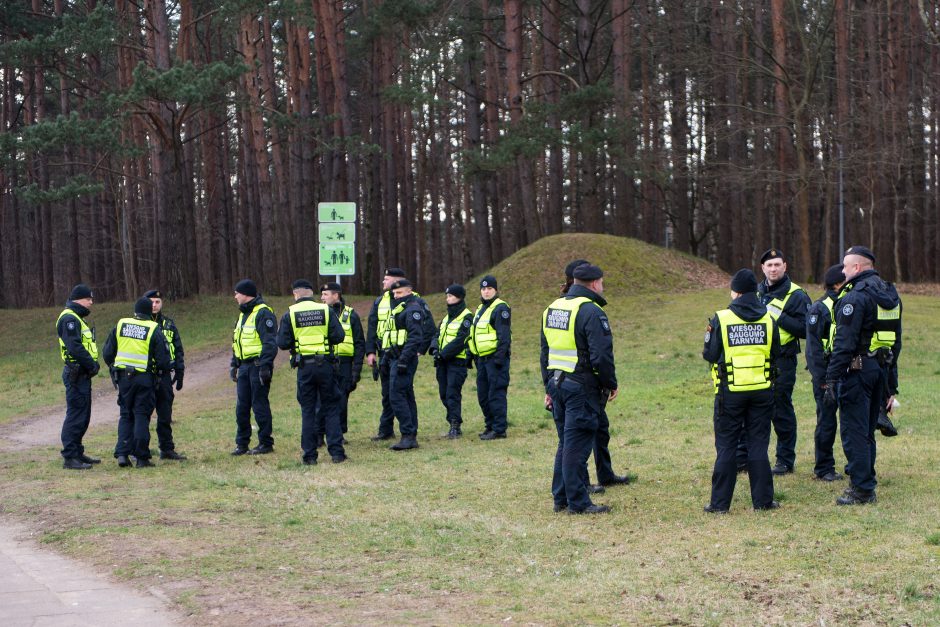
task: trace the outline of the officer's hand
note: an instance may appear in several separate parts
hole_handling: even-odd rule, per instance
[[[547,392],[545,395],[544,402],[544,406],[547,411],[553,411],[553,401],[551,397]]]
[[[836,389],[838,384],[837,381],[831,380],[826,382],[824,388],[825,390],[823,399],[825,404],[830,407],[837,406],[838,402],[837,398]]]
[[[93,377],[97,375],[100,369],[100,365],[96,362],[93,367],[89,372],[89,377]]]
[[[353,380],[350,384],[348,391],[348,393],[350,393],[354,391],[357,387],[357,380]]]
[[[175,371],[174,379],[175,383],[175,388],[178,392],[183,388],[184,371],[180,369]]]
[[[439,368],[441,365],[441,359],[439,353],[433,355],[433,364],[435,368]]]
[[[610,390],[609,399],[608,397],[608,402],[612,402],[618,395],[619,392],[618,389],[612,389],[614,390]]]
[[[237,367],[234,366],[230,368],[230,378],[232,382],[237,382],[238,371]]]
[[[261,384],[265,386],[269,386],[271,382],[273,374],[271,366],[259,366],[259,377]]]
[[[890,395],[886,401],[885,410],[888,413],[892,412],[894,405],[895,399],[895,395]]]
[[[353,375],[353,390],[361,379],[361,370],[357,370]]]
[[[408,365],[403,361],[399,361],[397,364],[396,368],[398,375],[402,375],[406,374],[408,369]]]
[[[376,361],[376,357],[375,353],[370,353],[366,355],[366,363],[367,363],[369,367],[373,367],[375,365]]]

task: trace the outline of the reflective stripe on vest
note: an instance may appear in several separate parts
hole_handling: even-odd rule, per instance
[[[823,350],[827,356],[831,353],[833,340],[835,335],[835,318],[833,310],[834,302],[830,296],[826,296],[821,302],[828,312],[830,321],[827,337],[820,338]]]
[[[352,335],[352,330],[350,320],[351,314],[354,310],[350,307],[345,305],[339,319],[340,323],[344,330],[345,336],[343,342],[335,346],[335,354],[339,356],[354,356],[354,345]]]
[[[473,316],[469,309],[465,309],[452,320],[450,320],[449,316],[445,316],[440,325],[438,339],[438,349],[442,349],[447,345],[454,341],[463,323],[467,316]],[[463,348],[455,357],[462,359],[467,357],[466,343]]]
[[[578,360],[578,354],[575,336],[575,320],[580,309],[584,304],[594,302],[585,297],[567,298],[563,297],[556,300],[542,313],[542,330],[548,345],[548,370],[560,370],[567,373],[575,372]]]
[[[150,344],[153,333],[160,326],[155,321],[132,318],[125,318],[118,321],[116,328],[117,352],[113,366],[118,369],[132,369],[142,372],[152,371],[150,363]]]
[[[379,348],[383,348],[385,344],[388,320],[391,312],[391,292],[387,291],[382,295],[377,308],[377,320],[376,337]]]
[[[233,335],[233,354],[241,361],[257,358],[262,353],[262,345],[261,340],[256,328],[256,317],[260,310],[267,309],[273,313],[273,309],[266,304],[262,303],[256,305],[247,317],[246,315],[243,322],[241,317],[237,320]]]
[[[67,308],[60,313],[57,319],[56,328],[64,316],[72,316],[78,321],[81,334],[81,341],[83,346],[93,359],[97,361],[99,354],[93,331],[87,325],[81,317],[72,310]],[[65,363],[75,363],[75,359],[67,352],[65,344],[59,336],[60,356]]]
[[[289,307],[289,319],[293,331],[295,351],[302,356],[323,355],[331,352],[328,340],[328,328],[330,312],[330,306],[325,304],[312,301],[299,301]]]
[[[775,321],[780,316],[792,294],[797,291],[803,291],[799,285],[791,282],[790,289],[783,299],[774,298],[766,304],[768,311]],[[778,325],[781,346],[786,345],[793,341],[797,338],[782,327]]]
[[[503,300],[496,298],[485,311],[483,309],[485,305],[481,303],[476,310],[474,314],[474,318],[470,333],[470,338],[468,346],[472,354],[479,356],[487,356],[492,354],[497,350],[498,342],[495,328],[490,323],[492,313],[499,304],[507,304]]]
[[[877,313],[875,325],[875,330],[870,341],[868,350],[871,352],[884,348],[891,349],[896,341],[896,331],[899,326],[901,317],[900,304],[891,309],[885,309],[877,305]]]
[[[770,355],[774,322],[770,313],[765,314],[762,318],[756,321],[746,321],[740,318],[729,309],[717,311],[717,315],[721,328],[721,338],[724,352],[723,377],[718,364],[713,365],[712,371],[717,393],[719,381],[726,383],[728,390],[732,392],[754,391],[770,388]]]
[[[174,342],[175,332],[171,327],[166,318],[165,317],[160,320],[161,329],[166,339],[171,361],[175,362],[175,349]]]
[[[403,302],[398,304],[395,308],[390,311],[387,321],[386,328],[385,337],[382,344],[385,348],[402,346],[406,343],[408,335],[407,328],[398,329],[395,318],[400,312],[404,311],[406,303]]]

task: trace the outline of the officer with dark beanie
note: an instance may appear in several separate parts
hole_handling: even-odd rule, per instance
[[[399,451],[417,448],[418,414],[414,390],[414,378],[418,363],[418,356],[427,342],[424,336],[424,319],[428,314],[422,302],[413,292],[412,284],[406,279],[400,279],[391,285],[392,297],[390,312],[383,345],[389,363],[390,381],[389,386],[391,403],[394,414],[399,419],[399,426],[402,436],[400,441],[391,446],[391,450]]]
[[[479,403],[484,416],[485,429],[479,436],[482,441],[507,438],[507,392],[510,380],[511,334],[511,312],[507,303],[498,297],[498,287],[496,277],[487,274],[480,282],[481,303],[474,313],[468,346],[477,366],[477,391]]]
[[[65,388],[66,412],[61,432],[63,467],[67,469],[81,470],[90,468],[101,460],[86,455],[82,440],[89,426],[91,410],[91,379],[99,372],[98,353],[94,330],[86,324],[85,319],[90,313],[93,305],[93,292],[86,284],[78,284],[72,289],[63,311],[59,314],[56,324],[60,355],[64,363],[62,379]]]
[[[239,456],[247,453],[253,455],[273,453],[272,418],[268,397],[273,373],[273,363],[277,353],[276,335],[277,331],[277,321],[273,309],[265,303],[254,282],[245,278],[234,286],[234,297],[239,306],[240,315],[236,322],[233,335],[233,354],[231,362],[230,377],[237,389],[236,415],[237,431],[232,455]],[[251,434],[251,415],[253,411],[258,428],[259,445],[249,450]]]
[[[776,322],[780,338],[781,349],[777,364],[777,375],[773,386],[775,407],[772,425],[777,436],[776,461],[772,469],[774,475],[792,474],[795,465],[797,434],[797,422],[792,400],[792,395],[796,380],[797,358],[801,350],[799,340],[806,335],[806,316],[811,300],[803,288],[792,282],[787,274],[787,265],[783,251],[772,247],[763,253],[760,259],[762,272],[765,278],[758,286],[758,298]],[[739,468],[745,467],[748,457],[743,439],[737,456]]]
[[[401,268],[390,267],[385,269],[382,281],[383,292],[373,303],[367,321],[367,330],[365,344],[366,362],[371,368],[376,369],[381,380],[381,396],[382,410],[379,420],[378,433],[370,439],[374,441],[388,440],[394,438],[394,415],[390,401],[389,390],[390,373],[387,360],[383,358],[385,352],[382,342],[387,330],[388,318],[392,307],[390,287],[397,280],[405,278],[405,272]]]
[[[878,423],[878,417],[883,408],[891,408],[898,391],[898,360],[902,347],[902,303],[894,285],[883,281],[874,269],[875,255],[865,246],[853,246],[846,251],[843,262],[846,280],[835,308],[836,327],[826,377],[825,403],[840,408],[840,432],[851,484],[836,501],[838,505],[854,505],[876,502],[876,482],[875,471],[876,447],[874,432]]]
[[[448,314],[442,319],[436,340],[429,351],[433,356],[440,399],[446,411],[446,419],[449,425],[447,439],[456,439],[462,436],[462,389],[468,374],[468,358],[467,347],[473,316],[465,302],[466,292],[463,285],[455,284],[446,287],[445,296]]]
[[[606,400],[604,401],[598,426],[597,435],[593,452],[598,486],[589,486],[589,491],[593,493],[600,493],[604,491],[600,488],[616,485],[628,485],[632,479],[626,475],[618,475],[614,472],[609,447],[610,438],[609,419],[606,410]],[[569,263],[565,269],[566,281],[561,290],[563,296],[567,294],[574,282],[574,269],[589,262],[583,259],[577,259]]]
[[[834,304],[838,301],[840,289],[845,282],[842,263],[829,267],[824,275],[825,295],[812,304],[807,314],[806,347],[806,363],[812,377],[813,392],[816,404],[816,426],[814,436],[815,452],[814,479],[830,482],[843,479],[843,475],[835,471],[835,463],[833,451],[837,425],[837,407],[825,404],[824,398],[826,383],[826,376],[835,328],[833,313]]]
[[[172,431],[172,419],[173,403],[175,398],[174,385],[177,392],[182,389],[185,369],[184,350],[179,331],[173,319],[163,315],[163,294],[158,290],[153,289],[146,292],[142,297],[151,299],[153,320],[157,322],[166,338],[171,360],[171,369],[159,376],[155,390],[156,428],[160,452],[160,459],[177,460],[185,460],[186,456],[176,452]]]
[[[335,356],[338,362],[337,380],[340,393],[340,421],[342,434],[348,433],[348,400],[351,392],[355,390],[361,378],[365,348],[365,340],[361,320],[357,312],[343,301],[341,285],[335,282],[329,282],[321,286],[321,301],[331,307],[335,315],[339,320],[345,334],[344,340],[335,347]]]
[[[173,366],[166,338],[163,333],[160,324],[153,320],[153,304],[149,298],[143,296],[135,302],[133,318],[122,318],[109,335],[103,349],[103,358],[111,369],[113,380],[117,382],[119,411],[118,436],[114,454],[120,467],[130,466],[129,456],[134,455],[137,468],[152,467],[150,445],[150,419],[155,407],[155,389],[159,380]]]
[[[302,421],[301,438],[302,460],[305,465],[316,465],[318,456],[317,437],[325,432],[328,450],[334,463],[340,463],[346,460],[340,421],[340,390],[336,375],[335,347],[344,340],[345,334],[338,317],[334,313],[329,305],[314,300],[314,285],[305,279],[300,279],[291,284],[295,302],[282,317],[277,336],[277,347],[291,352],[291,364],[297,371],[297,400],[301,407]]]
[[[773,377],[774,363],[780,351],[779,331],[773,317],[757,297],[757,280],[750,269],[741,269],[731,280],[731,303],[729,308],[717,311],[706,329],[703,356],[712,366],[712,376],[715,384],[714,419],[716,458],[712,478],[711,500],[704,510],[709,513],[725,513],[729,511],[737,478],[736,453],[738,443],[744,438],[748,452],[747,464],[752,504],[755,510],[775,509],[780,506],[773,498],[773,480],[767,450],[774,406]]]
[[[546,392],[546,404],[551,406],[558,436],[552,485],[555,512],[566,510],[574,514],[608,513],[610,507],[593,504],[590,498],[586,461],[595,445],[597,432],[606,403],[615,399],[618,393],[611,327],[602,307],[608,303],[603,297],[603,272],[596,265],[583,264],[573,269],[573,284],[564,296],[556,300],[543,312],[540,361],[542,377]]]

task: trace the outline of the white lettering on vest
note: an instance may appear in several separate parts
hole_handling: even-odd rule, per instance
[[[148,328],[144,326],[132,324],[123,324],[120,336],[138,340],[144,340],[146,337],[148,332]]]
[[[562,330],[568,330],[570,322],[570,316],[571,312],[567,310],[549,308],[546,318],[546,327],[548,328]]]
[[[766,329],[765,325],[757,324],[734,324],[729,326],[728,331],[728,340],[729,346],[741,346],[762,345],[766,345]]]
[[[315,326],[322,326],[326,324],[325,311],[321,310],[310,310],[308,311],[303,311],[295,312],[294,316],[296,325],[298,328]]]

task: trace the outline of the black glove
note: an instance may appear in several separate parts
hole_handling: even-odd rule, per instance
[[[232,382],[237,382],[238,371],[238,367],[233,365],[230,369],[230,378]]]
[[[88,371],[89,377],[93,377],[97,375],[100,369],[100,365],[96,362],[95,362],[92,369]]]
[[[398,375],[403,375],[407,373],[408,367],[407,363],[403,361],[398,361],[396,368]]]
[[[271,382],[273,374],[272,368],[269,366],[259,366],[259,377],[261,384],[265,386],[269,386]]]
[[[183,386],[184,372],[182,369],[174,370],[174,376],[173,381],[175,384],[175,390],[180,391]]]
[[[438,347],[434,344],[432,344],[428,350],[428,354],[436,357],[439,351]]]
[[[837,406],[838,402],[836,388],[839,382],[832,380],[826,382],[824,388],[825,390],[823,399],[825,404],[830,407]]]
[[[357,387],[357,381],[353,380],[349,385],[347,392],[348,393],[350,393],[354,391]]]
[[[353,375],[353,379],[352,381],[354,390],[356,386],[361,379],[361,369],[356,371]]]
[[[442,364],[442,360],[439,353],[437,353],[433,355],[433,364],[435,368],[439,368]]]

